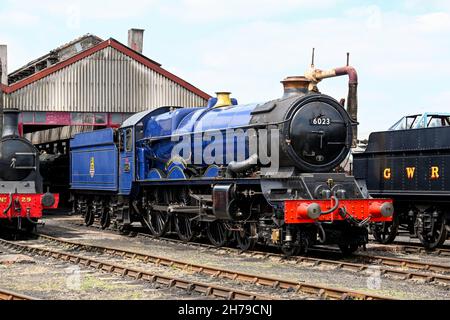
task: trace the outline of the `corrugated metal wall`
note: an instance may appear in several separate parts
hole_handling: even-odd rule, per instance
[[[111,47],[108,47],[90,56],[52,74],[10,94],[5,97],[5,107],[18,108],[22,111],[59,111],[92,112],[137,112],[165,105],[191,107],[205,105],[207,101],[176,83]]]

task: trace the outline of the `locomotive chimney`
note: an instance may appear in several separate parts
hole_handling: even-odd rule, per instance
[[[299,76],[294,76],[292,77],[288,77],[284,79],[284,80],[280,82],[283,84],[284,92],[283,99],[288,98],[293,96],[304,95],[308,93],[308,88],[311,82],[305,77]]]
[[[128,30],[128,47],[140,53],[144,52],[143,51],[143,38],[144,30],[142,29],[133,29],[135,28]]]
[[[7,109],[3,110],[3,125],[2,138],[8,136],[19,136],[18,125],[19,115],[20,111],[17,109]]]

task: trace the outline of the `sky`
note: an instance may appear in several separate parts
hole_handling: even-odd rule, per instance
[[[161,63],[163,67],[212,95],[217,91],[231,91],[240,103],[260,102],[275,99],[282,95],[281,80],[287,76],[303,75],[310,65],[312,47],[316,48],[315,67],[325,70],[346,65],[346,52],[351,53],[350,62],[359,73],[359,106],[360,138],[365,138],[373,131],[385,130],[404,115],[429,111],[450,112],[450,0],[347,1],[343,0],[135,0],[120,1],[116,0],[38,0],[0,0],[0,44],[8,44],[8,71],[11,72],[30,61],[71,40],[87,33],[94,34],[104,39],[112,37],[123,43],[127,44],[127,30],[131,28],[145,29],[143,54]],[[320,91],[339,99],[347,96],[347,78],[323,80],[319,85]]]

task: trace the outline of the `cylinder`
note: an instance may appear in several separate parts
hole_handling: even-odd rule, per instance
[[[20,111],[17,109],[4,109],[3,112],[3,122],[2,139],[3,137],[12,136],[19,136],[18,125],[19,115]]]

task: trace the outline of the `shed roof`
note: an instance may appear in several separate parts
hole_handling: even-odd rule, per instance
[[[48,76],[81,60],[107,47],[111,47],[117,50],[169,79],[173,81],[181,86],[206,100],[210,98],[210,95],[201,90],[170,72],[161,67],[161,65],[145,56],[131,49],[125,45],[114,39],[110,38],[72,56],[65,60],[52,65],[8,86],[1,85],[4,92],[8,94],[16,91],[30,84]]]

